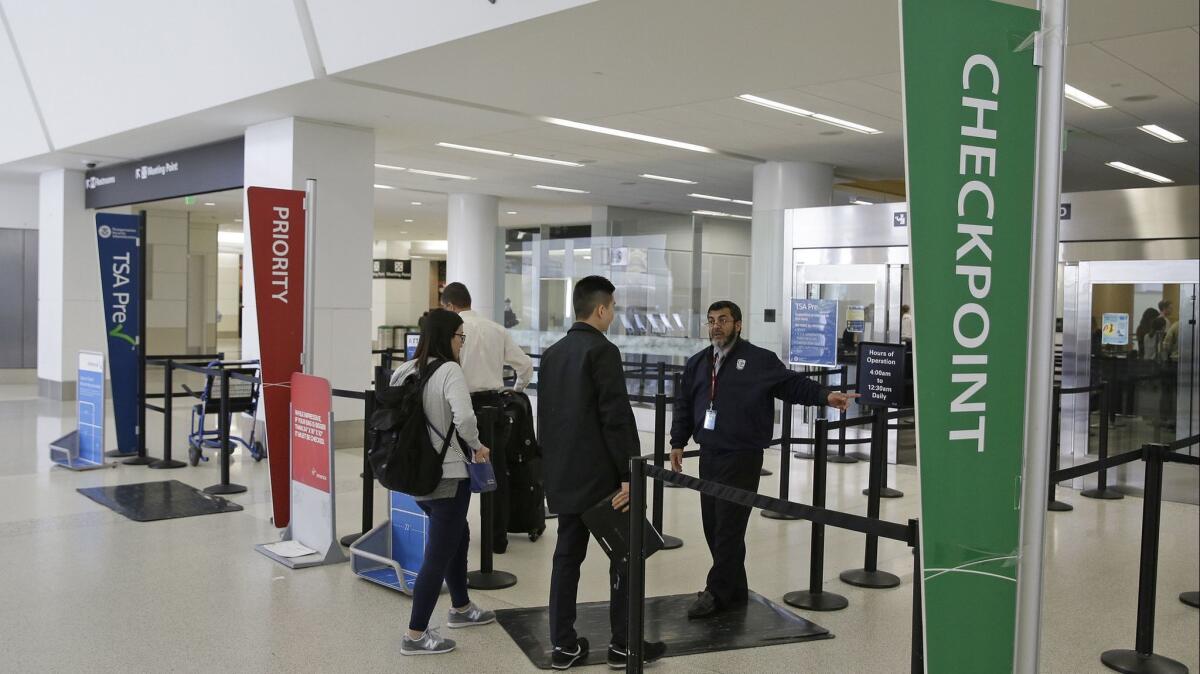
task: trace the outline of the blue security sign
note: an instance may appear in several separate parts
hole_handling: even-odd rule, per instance
[[[789,362],[796,364],[835,366],[837,359],[838,300],[806,299],[793,299],[791,309],[791,324]]]
[[[105,421],[105,375],[103,354],[81,351],[78,355],[77,415],[78,419],[78,463],[101,465],[104,461]]]
[[[138,391],[142,342],[140,331],[141,283],[140,216],[128,214],[99,213],[96,217],[102,296],[105,317],[113,403],[118,448],[121,453],[134,453],[137,449]]]

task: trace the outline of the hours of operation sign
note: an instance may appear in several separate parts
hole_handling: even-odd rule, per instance
[[[858,405],[875,407],[896,408],[901,407],[904,387],[904,378],[906,353],[904,344],[891,344],[864,342],[860,344],[857,369],[858,391],[861,397],[857,401]]]

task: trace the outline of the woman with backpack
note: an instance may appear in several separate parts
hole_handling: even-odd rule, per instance
[[[421,397],[432,445],[438,452],[447,447],[442,464],[442,479],[431,493],[413,498],[430,519],[424,559],[415,582],[409,627],[401,642],[402,655],[440,654],[452,651],[457,644],[427,627],[444,581],[449,589],[453,607],[447,620],[447,627],[456,628],[488,624],[495,621],[495,613],[480,609],[470,600],[467,588],[467,560],[469,537],[467,514],[471,493],[466,461],[486,462],[491,451],[481,443],[470,396],[459,360],[461,348],[467,337],[463,331],[463,321],[456,313],[437,308],[426,315],[415,358],[403,364],[391,377],[391,386],[398,386],[411,376],[421,377],[425,382]]]

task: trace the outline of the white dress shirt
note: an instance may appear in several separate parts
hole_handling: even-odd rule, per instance
[[[459,314],[464,322],[463,331],[466,337],[460,357],[468,388],[473,393],[481,391],[496,391],[503,388],[503,369],[506,364],[514,368],[517,375],[516,390],[521,391],[532,381],[533,365],[531,358],[520,349],[501,325],[485,318],[470,309]]]

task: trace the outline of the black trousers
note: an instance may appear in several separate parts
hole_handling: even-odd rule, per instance
[[[724,607],[745,602],[748,597],[748,583],[745,568],[745,535],[752,508],[715,498],[702,493],[700,498],[704,534],[714,563],[707,576],[706,590],[713,594],[719,606]],[[763,462],[763,450],[715,452],[702,450],[699,459],[699,478],[750,491],[757,491]]]
[[[559,514],[557,543],[553,558],[549,605],[550,634],[552,646],[573,650],[577,642],[578,636],[574,628],[576,617],[577,593],[581,566],[586,556],[590,535],[579,514]],[[620,648],[627,647],[628,623],[628,588],[626,582],[627,565],[617,562],[610,562],[610,624],[612,632],[611,643]]]
[[[507,542],[507,532],[510,515],[510,484],[507,467],[506,445],[508,437],[506,430],[501,428],[502,418],[500,397],[498,393],[489,391],[472,393],[472,405],[479,425],[481,442],[491,450],[490,460],[496,477],[497,487],[490,498],[493,504],[493,545],[504,546]]]

